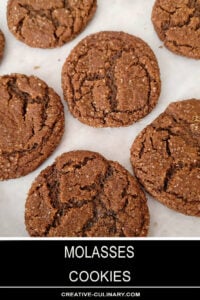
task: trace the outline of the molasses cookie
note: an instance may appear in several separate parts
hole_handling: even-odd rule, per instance
[[[4,49],[5,45],[5,39],[3,34],[1,30],[0,31],[0,62],[3,56]]]
[[[51,48],[61,46],[72,39],[84,29],[96,11],[97,4],[97,0],[81,0],[83,1],[71,0],[66,1],[62,0],[51,1],[53,0],[9,0],[7,8],[7,20],[9,29],[17,39],[32,47],[45,48]]]
[[[152,13],[152,21],[155,29],[159,37],[164,43],[167,48],[173,52],[178,54],[197,59],[200,59],[200,1],[187,0],[185,1],[180,0],[176,1],[172,0],[156,0]]]
[[[166,110],[152,123],[145,128],[139,135],[134,142],[131,149],[131,160],[135,174],[145,189],[154,197],[165,205],[179,212],[189,215],[200,216],[200,100],[191,99],[170,104]]]
[[[0,180],[19,177],[25,175],[34,170],[51,154],[60,141],[64,131],[64,117],[63,106],[59,96],[41,80],[33,76],[28,76],[20,74],[13,74],[0,77]]]
[[[160,76],[158,64],[155,55],[147,44],[139,38],[123,32],[101,32],[91,35],[82,40],[72,51],[64,64],[62,72],[62,85],[65,99],[68,103],[69,110],[75,118],[88,125],[96,127],[111,127],[128,126],[135,122],[149,113],[157,103],[160,92]]]
[[[108,161],[98,153],[86,151],[73,151],[64,154],[57,158],[54,164],[42,171],[33,184],[29,192],[28,197],[26,202],[25,217],[26,228],[31,236],[59,236],[96,237],[104,236],[113,237],[146,236],[148,231],[149,223],[149,214],[145,196],[134,177],[129,174],[129,172],[116,162]]]

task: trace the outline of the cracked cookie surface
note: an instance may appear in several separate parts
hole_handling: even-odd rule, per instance
[[[51,236],[104,237],[146,236],[148,231],[149,223],[149,214],[145,196],[136,180],[129,172],[116,162],[108,161],[98,153],[87,151],[73,151],[64,154],[57,158],[54,164],[42,171],[33,184],[29,192],[26,203],[25,216],[25,221],[27,230],[31,236]]]
[[[117,127],[130,125],[148,114],[154,107],[157,103],[160,93],[160,74],[158,64],[155,55],[147,44],[139,38],[123,32],[101,32],[91,35],[82,40],[72,51],[65,63],[62,70],[62,84],[64,97],[68,104],[69,109],[73,116],[88,125],[95,127]]]
[[[97,0],[84,0],[80,1],[74,0],[31,0],[9,0],[7,8],[7,20],[9,28],[16,38],[32,47],[47,48],[51,48],[61,46],[72,39],[84,29],[95,13],[97,5]]]
[[[0,62],[3,56],[5,44],[5,40],[3,32],[0,30]]]
[[[48,87],[45,82],[36,77],[19,74],[13,74],[0,77],[0,180],[20,177],[25,175],[37,168],[53,151],[60,141],[64,131],[64,113],[62,104],[59,96],[55,93],[53,89]]]
[[[171,103],[168,107],[161,115],[141,132],[134,142],[131,149],[131,160],[135,174],[145,189],[154,197],[168,207],[188,215],[200,216],[200,100],[193,99]]]
[[[157,0],[154,5],[152,13],[152,21],[155,29],[159,37],[164,43],[166,47],[174,53],[197,59],[200,59],[200,0],[180,0],[176,1],[172,0]]]

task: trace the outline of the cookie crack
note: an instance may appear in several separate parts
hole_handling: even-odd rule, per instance
[[[46,85],[45,90],[45,94],[43,98],[44,100],[44,105],[42,111],[42,122],[43,122],[40,130],[43,129],[41,128],[47,124],[45,124],[46,122],[48,117],[47,114],[47,110],[49,107],[50,100],[49,95],[49,89]]]
[[[99,216],[98,217],[98,212],[96,204],[96,201],[94,201],[93,204],[93,214],[92,218],[89,218],[83,226],[81,232],[82,230],[82,235],[83,237],[87,236],[87,231],[89,231],[94,225],[98,220]]]
[[[148,79],[148,91],[147,100],[145,106],[145,108],[146,106],[149,112],[151,108],[150,97],[151,99],[151,84],[152,80],[150,75],[146,67],[139,59],[138,57],[139,62],[138,63],[142,68],[145,71],[147,79]]]
[[[26,17],[23,17],[18,23],[16,26],[16,32],[17,32],[22,36],[23,36],[22,31],[22,30],[24,23]]]
[[[60,205],[60,187],[59,178],[60,180],[59,172],[57,171],[55,163],[54,163],[51,168],[50,172],[45,177],[45,181],[46,179],[47,185],[46,183],[49,192],[50,202],[53,208],[59,209]]]
[[[82,78],[79,84],[78,91],[79,95],[82,95],[81,88],[86,81],[96,81],[101,80],[105,78],[106,84],[110,91],[108,99],[110,103],[111,108],[109,112],[102,111],[104,115],[101,117],[94,117],[101,119],[105,123],[106,116],[112,113],[118,113],[116,112],[123,113],[132,114],[142,110],[147,107],[149,112],[152,109],[150,101],[151,95],[151,82],[155,80],[150,76],[150,75],[148,70],[145,65],[140,61],[140,57],[136,55],[137,61],[134,65],[139,65],[144,71],[148,80],[148,92],[146,104],[144,106],[134,110],[121,110],[117,109],[117,92],[118,88],[115,81],[114,71],[115,69],[117,60],[121,58],[124,53],[128,53],[131,51],[135,52],[135,48],[131,48],[127,50],[125,44],[122,49],[123,50],[117,51],[112,51],[115,53],[109,59],[109,63],[111,60],[111,65],[106,71],[105,75],[97,74],[89,75],[85,74],[84,78]],[[70,84],[72,95],[72,109],[74,109],[76,102],[81,101],[82,97],[75,99],[75,90],[72,81],[74,77],[67,75]],[[78,73],[76,66],[82,57],[84,57],[88,55],[89,50],[79,56],[75,64],[73,64],[74,68]],[[98,112],[95,106],[94,101],[91,105],[96,113]],[[90,87],[90,94],[92,94],[93,87]],[[147,54],[144,56],[150,59]],[[81,115],[80,110],[79,112],[79,118]],[[120,39],[116,38],[114,39],[121,41]],[[121,121],[115,119],[118,123]],[[66,98],[68,98],[67,96],[66,94]],[[92,116],[87,116],[90,117]]]
[[[168,170],[166,172],[165,177],[163,182],[164,182],[163,186],[163,190],[166,192],[168,188],[170,180],[171,180],[178,169],[180,169],[180,168],[172,164]]]
[[[168,194],[174,196],[178,199],[182,200],[184,203],[181,204],[186,205],[188,202],[187,198],[186,198],[182,195],[179,194],[175,192],[169,191],[167,191]],[[189,202],[190,204],[194,202],[194,203],[197,202],[199,203],[199,201],[191,201]]]
[[[170,116],[176,125],[183,127],[184,129],[185,134],[189,134],[188,135],[193,137],[193,144],[195,147],[199,147],[199,143],[200,144],[198,140],[195,136],[190,126],[190,125],[194,123],[181,118],[176,119],[172,114],[168,113],[169,117]],[[168,132],[169,136],[176,136],[180,137],[180,134],[172,131],[175,126],[174,127],[174,123],[173,125],[167,128],[160,128],[152,127],[157,131],[161,131],[163,130]],[[195,120],[194,121],[195,123]]]
[[[35,161],[38,160],[38,156],[43,156],[44,154],[42,153],[44,145],[46,144],[54,133],[54,128],[56,127],[57,123],[57,121],[56,120],[54,124],[52,127],[52,132],[51,132],[44,137],[43,136],[42,141],[40,144],[36,143],[33,144],[32,147],[30,147],[25,150],[15,150],[10,152],[6,151],[2,151],[1,154],[1,155],[5,157],[12,163],[12,160],[9,159],[10,155],[11,157],[15,156],[15,160],[17,158],[16,155],[18,155],[18,160],[25,154],[30,152],[30,154],[33,150],[37,150],[38,151],[38,155],[36,158],[30,159],[27,162],[27,164],[31,164],[30,163]],[[57,132],[58,136],[63,130],[62,128]],[[20,166],[19,166],[17,167],[16,168],[16,172],[18,167],[20,168]]]
[[[47,182],[47,187],[49,191],[50,202],[53,208],[57,209],[57,211],[51,224],[50,223],[46,229],[45,234],[47,236],[52,228],[57,226],[61,224],[63,219],[68,211],[72,208],[79,208],[93,201],[93,205],[95,204],[95,200],[96,196],[92,196],[90,200],[87,199],[83,200],[78,200],[74,198],[69,199],[66,203],[62,203],[60,199],[60,174],[67,173],[65,172],[61,172],[56,170],[56,165],[54,164],[51,169],[51,173],[46,176],[45,178]],[[75,172],[76,169],[79,169],[87,165],[88,162],[93,160],[96,158],[94,157],[85,157],[83,161],[76,164],[72,161],[65,164],[63,165],[63,169],[64,167],[73,165],[73,171]],[[88,186],[80,186],[80,188],[80,189],[85,190],[90,190],[96,186],[96,183],[94,183]],[[80,184],[75,184],[72,188],[76,186],[77,185],[79,186],[79,185]]]
[[[173,127],[172,126],[167,128],[165,127],[158,127],[151,125],[150,126],[157,132],[165,132],[170,136],[179,136],[179,134],[177,134],[172,131]]]
[[[63,24],[61,25],[56,18],[56,17],[53,16],[55,9],[51,9],[50,12],[51,16],[51,20],[54,26],[54,36],[57,41],[62,40],[63,35],[65,34],[65,30],[69,28],[72,34],[73,33],[75,32],[74,28],[75,20],[74,11],[75,11],[70,5],[69,1],[67,0],[63,0],[63,8],[68,10],[66,11],[70,12],[69,13],[72,20],[72,24],[68,24],[68,26],[67,26]],[[61,35],[59,37],[56,32],[58,27],[60,26],[65,29]]]
[[[141,142],[142,145],[138,155],[139,159],[141,159],[145,151],[145,146],[146,140],[145,138],[143,142],[142,140],[142,144]]]
[[[166,145],[166,151],[169,157],[171,157],[172,156],[170,148],[170,142],[169,144],[170,138],[169,136],[165,141]]]
[[[133,201],[139,197],[137,194],[131,194],[127,192],[130,186],[130,182],[127,174],[126,173],[126,178],[127,184],[123,191],[122,196],[122,198],[126,197],[123,208],[119,211],[124,213],[128,216],[132,218],[132,215],[127,211],[125,210],[128,208],[129,202],[128,196],[130,196]],[[137,235],[136,231],[135,234],[137,236],[139,236],[145,226],[145,221],[144,214],[142,214],[142,218],[139,231]],[[139,204],[142,212],[143,201],[140,201]],[[121,223],[119,219],[117,217],[117,221],[120,223]]]
[[[62,223],[62,220],[65,216],[67,212],[68,211],[72,208],[79,208],[86,204],[91,203],[92,203],[93,207],[93,217],[86,221],[81,230],[83,232],[83,236],[87,236],[87,231],[92,228],[99,218],[99,210],[98,206],[104,207],[103,206],[103,202],[101,202],[100,197],[99,197],[101,193],[94,196],[89,200],[82,200],[80,201],[74,198],[70,199],[67,203],[62,204],[58,198],[55,200],[51,193],[50,192],[50,197],[52,205],[52,206],[58,210],[54,217],[53,221],[47,228],[45,232],[46,237],[47,236],[52,228],[56,227]],[[55,182],[59,180],[55,175],[53,170],[53,172],[51,172],[50,177],[54,180],[53,184],[48,183],[49,191],[53,189],[55,194],[59,197],[58,195],[60,195],[60,190],[54,190],[56,185],[56,183]],[[98,181],[98,185],[102,187],[103,182],[105,182],[111,175],[109,168],[108,169],[103,180],[101,175]],[[88,160],[93,160],[86,157],[81,165],[86,165]],[[88,185],[82,188],[84,188],[88,189]],[[104,216],[104,217],[107,216],[107,212]],[[48,179],[46,178],[49,182],[49,177]],[[56,170],[57,174],[60,174],[57,172]],[[53,201],[51,200],[54,199]]]
[[[61,7],[56,8],[58,7],[47,9],[36,9],[30,4],[19,4],[20,7],[24,8],[27,12],[23,19],[18,23],[17,30],[23,38],[25,38],[22,33],[22,29],[24,21],[25,20],[27,16],[35,20],[39,17],[42,19],[44,19],[50,21],[54,28],[54,30],[53,35],[56,41],[60,40],[60,38],[56,33],[57,27],[59,27],[59,23],[57,19],[53,16],[53,14],[55,10],[60,8]],[[63,8],[67,8],[69,11],[73,21],[73,24],[75,22],[71,8],[69,5],[68,1],[63,1]],[[73,25],[69,28],[72,29],[73,27]],[[62,24],[62,26],[66,28],[66,26],[63,26]],[[68,5],[66,4],[67,2],[68,4]]]
[[[111,166],[109,165],[104,176],[102,178],[102,175],[99,176],[99,185],[101,189],[100,192],[96,195],[95,195],[93,203],[93,217],[87,221],[83,228],[84,230],[84,235],[82,236],[87,236],[87,232],[98,222],[100,216],[101,219],[112,216],[114,219],[115,213],[113,210],[107,210],[105,205],[101,198],[103,194],[105,196],[104,187],[109,178],[113,176],[113,170]],[[99,207],[97,206],[100,206],[101,208],[99,213]],[[115,229],[111,229],[114,230],[116,233],[116,226]],[[108,201],[110,201],[109,198]]]
[[[88,162],[90,162],[96,159],[94,158],[96,157],[85,157],[83,161],[77,164],[75,164],[75,169],[80,169],[88,164]]]
[[[7,89],[9,94],[9,98],[8,102],[10,103],[16,94],[18,100],[19,99],[22,103],[22,117],[24,121],[25,124],[26,122],[26,118],[28,110],[28,104],[33,104],[35,103],[42,104],[41,109],[41,120],[42,118],[41,128],[37,131],[41,131],[45,126],[49,128],[50,130],[46,135],[46,136],[42,138],[42,145],[39,145],[35,143],[34,144],[31,148],[27,147],[27,149],[23,150],[18,150],[10,152],[5,152],[2,154],[7,155],[5,154],[9,155],[17,153],[22,154],[23,154],[36,148],[36,146],[40,147],[42,148],[45,143],[50,137],[53,133],[57,123],[60,116],[60,114],[59,114],[54,123],[50,126],[46,124],[47,118],[48,118],[47,114],[47,110],[49,106],[50,99],[48,95],[49,90],[48,87],[45,87],[45,94],[43,98],[41,99],[40,97],[32,98],[31,97],[29,93],[21,91],[17,84],[17,81],[14,77],[13,79],[8,81],[7,85]],[[34,123],[32,127],[31,126],[32,133],[29,137],[27,143],[37,134],[34,129]],[[29,79],[27,79],[29,84],[31,84],[30,83]]]
[[[106,119],[108,119],[107,117],[109,114],[109,119],[112,119],[113,121],[119,124],[124,125],[126,124],[121,120],[114,117],[115,116],[108,113],[106,113],[104,117],[104,123],[106,123]]]
[[[173,164],[172,164],[168,170],[167,169],[166,174],[164,179],[164,183],[163,190],[166,192],[170,193],[171,192],[167,191],[169,184],[170,180],[172,179],[176,172],[182,169],[187,168],[191,171],[196,168],[200,168],[200,161],[193,162],[191,163],[184,163],[181,161],[178,162]]]
[[[26,10],[26,14],[25,15],[18,23],[16,27],[16,32],[19,32],[21,36],[25,39],[24,34],[23,36],[22,30],[24,23],[25,19],[28,17],[32,18],[33,20],[37,19],[38,16],[44,19],[44,18],[52,22],[53,24],[53,18],[52,20],[50,10],[40,9],[34,9],[32,5],[28,4],[23,4],[19,3],[18,6]]]
[[[111,110],[114,111],[117,107],[118,103],[117,102],[117,94],[118,88],[116,84],[115,76],[114,76],[116,64],[117,60],[121,58],[122,57],[123,51],[121,50],[122,51],[118,51],[110,58],[111,64],[111,65],[106,71],[106,83],[108,87],[110,92],[109,95],[108,99],[110,103]]]
[[[62,224],[62,221],[65,217],[68,211],[73,208],[80,208],[89,203],[91,203],[92,199],[90,200],[84,199],[86,200],[77,201],[77,200],[73,198],[69,200],[68,203],[59,204],[59,206],[55,208],[57,208],[57,212],[56,212],[52,221],[46,228],[45,232],[45,236],[49,236],[49,234],[52,228],[56,228],[58,226]]]
[[[194,47],[188,44],[180,44],[178,43],[174,40],[168,40],[165,42],[170,43],[171,43],[176,47],[186,47],[192,49],[196,49],[199,47]]]
[[[163,6],[159,4],[158,7],[159,8],[163,11],[169,14],[170,15],[172,15],[176,13],[177,6],[173,12],[166,9],[167,8],[161,7]]]
[[[144,179],[141,179],[141,176],[138,176],[138,174],[139,172],[145,175],[146,176],[148,175],[148,172],[143,169],[142,168],[142,167],[137,166],[137,169],[134,168],[134,171],[135,175],[140,183],[142,184],[140,185],[144,186],[145,181],[146,182],[153,186],[155,186],[155,183],[149,179],[148,179],[145,177]]]
[[[109,93],[108,100],[110,104],[110,109],[111,111],[107,113],[103,110],[100,111],[103,112],[103,116],[98,118],[100,118],[105,124],[105,120],[106,116],[112,112],[115,112],[117,107],[117,91],[118,89],[115,80],[114,72],[116,65],[116,61],[121,58],[123,51],[121,50],[122,51],[117,51],[110,59],[111,65],[106,71],[105,75],[98,74],[88,75],[86,74],[79,84],[79,89],[78,91],[81,96],[82,92],[81,94],[81,88],[84,84],[87,81],[96,82],[96,81],[105,79],[106,85],[109,89]],[[97,112],[99,111],[96,109],[95,102],[91,100],[91,105],[94,111]],[[74,102],[74,106],[75,106],[75,102],[81,101],[82,97],[79,99],[75,99],[75,93],[73,93]],[[94,87],[90,86],[90,91],[91,97],[92,99],[93,88]]]
[[[196,17],[200,17],[200,13],[197,11],[200,10],[200,6],[197,4],[196,0],[194,1],[190,1],[190,3],[185,7],[189,8],[194,9],[193,12],[189,13],[187,18],[188,19],[183,22],[180,23],[176,25],[172,25],[171,22],[171,18],[177,11],[178,10],[183,8],[179,7],[176,7],[175,11],[173,12],[168,11],[161,6],[159,5],[158,7],[163,11],[169,14],[169,20],[167,23],[161,24],[161,27],[164,32],[165,37],[165,41],[166,43],[171,42],[173,43],[175,47],[187,47],[195,49],[199,47],[194,47],[187,44],[179,44],[172,40],[172,41],[167,38],[167,31],[172,28],[182,28],[185,26],[186,26],[190,25],[192,18]],[[194,31],[195,31],[199,30],[200,26],[200,25],[199,25],[194,28],[191,29]]]
[[[66,174],[73,171],[74,173],[76,169],[80,169],[88,164],[88,162],[90,162],[96,159],[95,156],[91,156],[93,157],[86,157],[81,161],[77,163],[71,160],[66,163],[63,164],[62,169],[65,169],[67,167],[71,167],[72,165],[72,169],[64,171],[63,170],[59,171],[62,173],[60,174]]]
[[[27,107],[29,103],[32,104],[36,103],[40,104],[44,102],[43,100],[45,100],[45,107],[43,107],[44,120],[46,121],[47,116],[44,114],[44,110],[48,107],[49,101],[48,91],[48,87],[46,87],[45,91],[45,95],[44,99],[42,99],[38,97],[34,98],[34,99],[26,92],[21,91],[17,84],[17,82],[16,78],[12,78],[14,79],[9,80],[7,84],[7,89],[10,97],[9,101],[13,99],[13,94],[17,96],[23,103],[22,108],[22,114],[24,121],[26,121]],[[30,82],[28,78],[27,78],[29,85],[30,83]]]
[[[89,92],[88,92],[84,94],[81,91],[81,89],[84,85],[86,81],[90,82],[99,81],[105,79],[105,75],[97,74],[91,74],[89,75],[85,74],[84,78],[83,78],[80,80],[78,89],[76,91],[77,92],[81,95],[86,96],[84,95],[90,94],[92,98],[93,87],[91,85],[89,88]],[[74,104],[82,100],[82,97],[81,97],[78,99],[75,97],[75,90],[73,94],[74,95],[74,99],[73,100]],[[94,105],[94,102],[91,103]]]

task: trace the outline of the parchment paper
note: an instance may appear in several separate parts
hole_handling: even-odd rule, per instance
[[[109,159],[118,161],[131,172],[130,155],[130,148],[134,139],[140,131],[164,110],[171,101],[193,98],[200,98],[200,61],[178,56],[165,49],[154,31],[151,21],[151,12],[154,0],[98,0],[98,7],[96,15],[89,25],[76,39],[60,48],[48,50],[31,48],[16,40],[8,30],[6,18],[6,0],[0,0],[0,27],[6,36],[6,45],[4,58],[0,66],[0,75],[16,72],[29,75],[33,74],[46,81],[48,85],[54,88],[63,99],[61,84],[61,68],[71,49],[86,35],[103,30],[111,30],[124,31],[142,38],[149,44],[157,56],[161,72],[162,86],[162,92],[157,106],[149,115],[133,125],[125,128],[97,129],[84,125],[70,115],[65,104],[66,120],[66,130],[61,143],[54,153],[37,170],[22,178],[0,182],[0,237],[28,237],[24,223],[24,210],[27,193],[35,177],[47,166],[51,164],[58,155],[64,152],[77,149],[87,149],[99,152]],[[148,196],[148,202],[151,218],[149,237],[200,237],[200,218],[183,215],[167,208]]]

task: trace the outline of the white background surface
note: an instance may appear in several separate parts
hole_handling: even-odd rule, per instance
[[[97,129],[84,125],[70,115],[65,104],[66,120],[66,128],[64,136],[61,143],[52,156],[34,172],[22,178],[8,181],[0,182],[0,237],[28,237],[24,223],[24,210],[27,193],[35,177],[47,166],[53,163],[55,157],[64,152],[77,149],[86,149],[99,152],[109,159],[118,161],[132,173],[130,161],[130,148],[133,141],[136,136],[141,130],[164,110],[171,101],[193,98],[193,97],[200,98],[200,61],[186,58],[175,55],[164,48],[159,48],[162,44],[153,29],[151,21],[151,12],[154,0],[98,0],[98,8],[95,16],[89,25],[76,39],[60,48],[47,50],[31,48],[16,40],[8,30],[6,18],[6,0],[0,0],[0,27],[4,33],[6,38],[6,45],[4,58],[0,66],[0,75],[16,72],[29,75],[33,74],[46,81],[48,85],[54,88],[63,99],[61,84],[61,72],[62,66],[71,49],[83,38],[88,34],[104,30],[111,30],[124,31],[142,38],[149,44],[157,56],[161,72],[162,86],[162,92],[157,106],[152,113],[137,123],[125,128],[109,129]],[[187,216],[178,213],[167,208],[148,196],[148,203],[151,219],[149,237],[200,237],[200,218]]]

